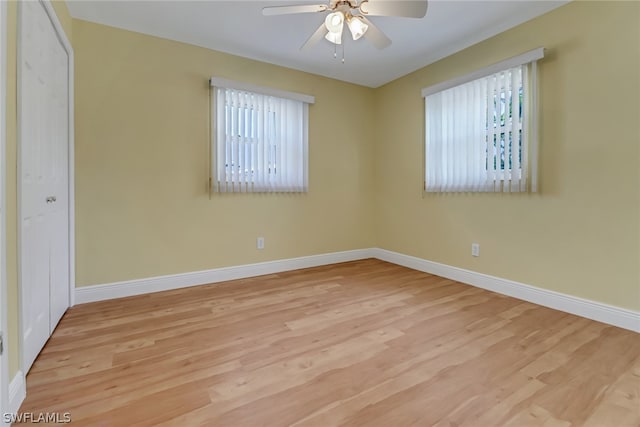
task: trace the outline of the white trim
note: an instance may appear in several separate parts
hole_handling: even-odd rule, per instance
[[[640,312],[625,309],[525,284],[501,278],[459,268],[383,249],[376,248],[371,250],[373,257],[389,262],[450,279],[540,305],[619,327],[640,333]]]
[[[210,85],[214,87],[234,89],[258,93],[266,95],[289,99],[302,102],[309,104],[314,104],[316,100],[314,96],[293,92],[286,91],[262,86],[215,77],[210,77]]]
[[[162,291],[239,279],[299,269],[319,266],[364,259],[371,258],[371,249],[360,249],[348,251],[316,255],[258,263],[185,273],[97,285],[76,288],[76,300],[79,304]]]
[[[491,75],[500,71],[532,62],[544,57],[544,48],[537,48],[519,55],[491,65],[477,70],[465,75],[454,78],[422,89],[422,98],[448,89],[457,86]]]
[[[9,386],[9,402],[8,407],[6,412],[9,413],[14,414],[18,413],[20,407],[24,400],[26,396],[26,386],[25,379],[24,375],[22,371],[18,371],[12,380]]]
[[[374,258],[420,271],[436,275],[547,307],[634,331],[640,332],[640,312],[625,309],[501,278],[459,268],[379,248],[369,248],[287,259],[178,274],[89,286],[76,288],[76,301],[80,304],[149,293],[246,278],[262,275],[370,258]]]
[[[9,406],[9,380],[8,361],[9,349],[7,332],[8,324],[8,316],[6,270],[6,155],[6,82],[7,78],[6,55],[8,33],[7,28],[7,2],[1,1],[0,6],[0,77],[0,122],[0,330],[3,336],[4,351],[0,359],[0,413],[5,412]],[[6,425],[2,419],[2,425]]]

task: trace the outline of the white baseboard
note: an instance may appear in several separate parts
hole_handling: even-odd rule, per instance
[[[434,262],[411,256],[374,247],[371,251],[373,257],[389,262],[450,279],[540,305],[637,332],[640,332],[640,312],[633,311],[577,297],[528,285],[505,279]]]
[[[24,375],[22,371],[18,371],[12,380],[9,385],[9,394],[8,413],[17,414],[21,405],[24,400],[26,396],[26,386],[25,379]]]
[[[77,304],[85,303],[213,283],[324,265],[370,258],[377,258],[381,260],[447,278],[512,297],[630,330],[640,333],[640,313],[633,311],[505,279],[430,261],[407,255],[378,248],[371,248],[309,256],[186,273],[76,288],[75,295]]]
[[[372,257],[370,249],[354,250],[316,255],[229,267],[193,272],[97,285],[75,288],[75,303],[79,304],[181,288],[251,277],[305,268],[364,259]]]

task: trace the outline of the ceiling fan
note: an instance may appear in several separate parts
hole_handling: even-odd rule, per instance
[[[379,49],[383,49],[391,45],[391,40],[369,20],[367,16],[388,16],[418,18],[423,18],[427,11],[427,0],[329,0],[329,4],[276,6],[263,8],[263,15],[267,16],[306,13],[329,12],[324,21],[302,46],[301,50],[307,48],[318,42],[323,38],[337,45],[342,44],[342,35],[345,22],[350,31],[354,41],[364,37]]]

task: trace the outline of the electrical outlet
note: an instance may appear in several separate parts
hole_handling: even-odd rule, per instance
[[[480,255],[480,245],[477,243],[472,243],[471,248],[471,255],[475,257],[479,257]]]
[[[258,237],[256,243],[256,248],[260,250],[264,249],[265,245],[264,237]]]

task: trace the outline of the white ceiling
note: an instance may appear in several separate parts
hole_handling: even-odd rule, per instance
[[[338,46],[338,60],[334,59],[334,45],[325,40],[302,52],[299,48],[324,20],[325,13],[314,13],[266,17],[261,14],[264,6],[307,4],[327,4],[329,0],[303,1],[292,0],[268,1],[251,1],[247,0],[225,1],[216,0],[202,1],[139,1],[117,0],[102,1],[72,0],[67,2],[71,15],[76,18],[187,43],[308,72],[366,86],[377,87],[569,2],[567,1],[518,0],[484,1],[430,0],[426,18],[370,17],[371,21],[393,40],[393,45],[383,50],[375,49],[365,38],[355,41],[343,36],[345,63],[341,63],[342,51]],[[538,47],[534,39],[531,47]]]

